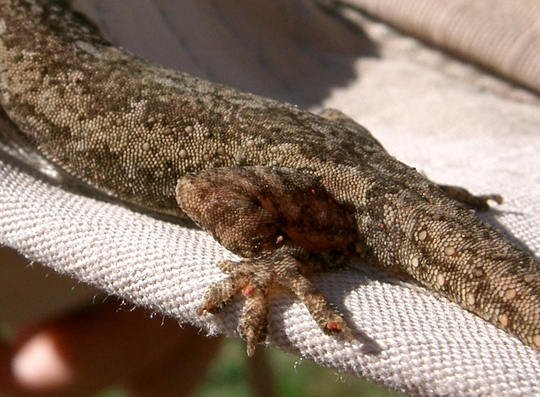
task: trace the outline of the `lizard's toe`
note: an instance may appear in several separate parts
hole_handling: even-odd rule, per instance
[[[249,357],[253,356],[256,344],[264,342],[267,334],[267,318],[268,314],[266,293],[259,289],[250,289],[248,296],[244,294],[245,288],[243,293],[246,297],[246,299],[242,312],[241,318],[237,329],[239,333],[247,342],[247,353]]]
[[[280,272],[278,282],[283,286],[292,291],[306,306],[312,316],[324,333],[339,336],[339,339],[349,342],[351,342],[354,338],[350,329],[342,317],[337,310],[327,299],[305,276],[301,274],[297,268],[289,268],[287,272]]]

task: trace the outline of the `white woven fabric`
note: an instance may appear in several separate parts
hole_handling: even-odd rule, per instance
[[[260,15],[252,11],[258,7],[248,1],[235,3],[230,10],[219,1],[185,1],[172,8],[167,0],[142,1],[139,8],[126,6],[124,2],[96,1],[79,4],[100,23],[107,36],[129,48],[139,49],[142,41],[148,42],[150,53],[173,54],[171,64],[184,62],[207,76],[257,92],[273,93],[276,98],[340,108],[370,129],[394,155],[438,181],[463,185],[478,193],[501,193],[507,201],[485,217],[538,255],[540,248],[540,110],[537,99],[522,92],[523,101],[507,98],[484,88],[490,78],[474,71],[461,80],[447,70],[469,71],[468,67],[442,57],[374,22],[365,26],[371,37],[379,41],[380,58],[352,58],[348,47],[340,48],[338,53],[300,38],[280,25],[262,23],[272,16],[264,6]],[[305,308],[289,295],[274,296],[270,309],[270,344],[298,354],[322,364],[413,395],[496,396],[540,395],[540,355],[491,325],[442,298],[419,287],[374,275],[359,264],[350,270],[319,275],[312,280],[343,313],[360,341],[348,347],[321,333]],[[0,241],[19,250],[28,257],[127,300],[216,333],[234,334],[242,299],[220,315],[199,317],[196,313],[208,285],[224,276],[216,266],[218,260],[234,257],[203,232],[161,221],[107,202],[68,192],[28,173],[4,152],[0,157]],[[320,34],[337,43],[350,32],[303,0],[272,4],[282,18],[286,16],[300,29],[325,28]],[[273,44],[264,45],[271,36],[285,50],[282,59]],[[226,40],[230,47],[216,46],[212,38]],[[145,41],[129,34],[144,31]],[[163,47],[152,46],[162,36]],[[338,80],[345,74],[351,81]]]

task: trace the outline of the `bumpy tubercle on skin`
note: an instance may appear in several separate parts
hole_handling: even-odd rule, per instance
[[[328,110],[319,116],[264,98],[240,92],[145,62],[105,41],[86,20],[48,1],[13,0],[0,3],[1,30],[0,35],[0,104],[24,137],[45,156],[81,180],[113,196],[148,209],[195,220],[227,248],[245,258],[239,262],[221,262],[219,267],[230,276],[222,283],[211,287],[201,310],[221,310],[236,293],[244,293],[245,303],[238,330],[248,341],[248,352],[265,339],[267,294],[277,284],[289,289],[306,305],[322,330],[350,341],[353,335],[342,317],[306,278],[311,272],[338,269],[353,254],[382,269],[404,273],[540,350],[540,276],[537,263],[448,195],[484,210],[488,200],[501,201],[497,195],[475,197],[461,188],[440,187],[389,155],[367,130],[339,112]],[[346,257],[337,264],[336,257]]]

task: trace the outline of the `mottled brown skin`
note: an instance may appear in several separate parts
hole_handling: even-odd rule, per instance
[[[0,0],[0,105],[28,142],[72,175],[113,196],[148,209],[196,221],[227,248],[243,257],[243,261],[218,264],[230,275],[224,282],[211,286],[200,312],[220,310],[239,291],[247,298],[238,331],[248,341],[248,353],[252,354],[256,343],[265,339],[267,292],[278,284],[291,290],[307,307],[323,330],[351,341],[353,335],[345,322],[304,275],[338,266],[349,256],[357,256],[377,267],[407,274],[426,287],[440,293],[539,350],[540,344],[540,273],[532,257],[516,248],[488,225],[478,219],[469,208],[446,195],[441,188],[407,166],[391,157],[367,130],[334,110],[318,116],[277,102],[217,85],[143,61],[105,41],[85,19],[49,1]],[[445,187],[447,193],[478,208],[486,207],[487,200],[498,196],[474,197],[464,190]]]

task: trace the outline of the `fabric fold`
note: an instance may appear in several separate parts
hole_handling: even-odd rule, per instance
[[[460,0],[433,1],[429,0],[343,0],[336,2],[323,2],[326,6],[337,10],[343,5],[355,8],[425,42],[442,49],[538,93],[540,89],[540,3],[534,0],[478,0],[474,1]]]

